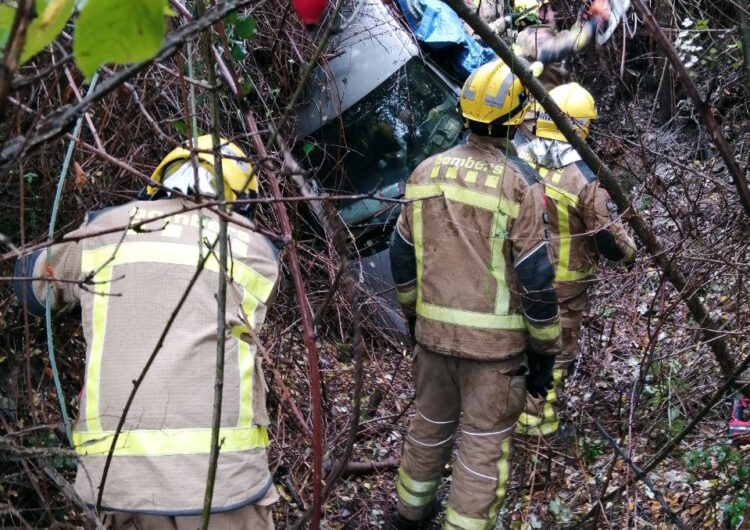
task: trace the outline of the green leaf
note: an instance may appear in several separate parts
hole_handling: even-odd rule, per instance
[[[248,79],[247,79],[243,82],[242,87],[242,96],[246,96],[252,92],[253,88],[252,82]]]
[[[303,152],[306,154],[308,154],[313,151],[314,148],[314,144],[308,142],[304,144],[303,148]]]
[[[54,41],[64,28],[67,21],[73,13],[74,0],[36,0],[35,5],[37,16],[29,26],[20,59],[21,65]]]
[[[165,16],[166,0],[88,0],[77,20],[73,42],[73,49],[76,61],[82,72],[89,78],[104,63],[124,64],[144,61],[152,58],[158,51],[164,38],[166,27]]]
[[[15,9],[8,5],[4,4],[0,6],[0,48],[4,49],[7,43],[15,16]]]
[[[243,47],[237,42],[234,42],[231,44],[230,55],[233,61],[238,62],[242,62],[246,57],[246,53]]]
[[[174,128],[181,134],[185,136],[187,136],[187,132],[186,125],[184,120],[181,119],[176,121],[173,124]]]
[[[255,35],[256,27],[256,21],[253,16],[249,16],[243,19],[238,19],[235,25],[235,36],[242,38],[251,38]]]

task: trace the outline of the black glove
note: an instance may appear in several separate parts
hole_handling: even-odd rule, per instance
[[[526,378],[527,382],[527,390],[530,395],[535,398],[545,398],[548,390],[553,388],[554,377],[553,373],[555,361],[555,355],[546,355],[540,354],[530,349],[527,353],[529,368],[529,373]]]

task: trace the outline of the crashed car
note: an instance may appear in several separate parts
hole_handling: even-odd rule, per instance
[[[391,275],[387,245],[400,210],[400,204],[381,200],[399,198],[403,195],[406,181],[413,169],[426,158],[451,147],[463,140],[463,122],[456,109],[460,86],[420,52],[411,34],[380,0],[364,0],[343,30],[331,40],[327,52],[330,58],[314,75],[307,103],[299,114],[300,152],[313,173],[313,181],[319,192],[331,195],[367,194],[369,197],[336,202],[337,212],[356,239],[358,262],[364,282],[375,292],[386,294],[379,300],[381,316],[403,331],[403,324],[398,313],[393,279]]]

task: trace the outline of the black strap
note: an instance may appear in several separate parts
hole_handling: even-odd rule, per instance
[[[576,166],[583,175],[589,184],[597,180],[597,176],[596,175],[583,160],[579,160],[575,162]]]
[[[538,172],[525,161],[516,155],[508,154],[507,156],[510,161],[514,163],[523,176],[525,181],[528,186],[531,186],[538,182],[542,182],[542,179]]]

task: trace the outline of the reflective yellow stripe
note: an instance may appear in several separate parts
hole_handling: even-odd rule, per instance
[[[538,327],[528,324],[528,331],[531,337],[538,340],[547,341],[555,340],[559,336],[561,332],[561,327],[559,323],[550,326]]]
[[[89,359],[86,369],[84,390],[85,394],[85,404],[84,419],[88,430],[95,431],[101,431],[101,426],[99,418],[99,386],[102,356],[104,347],[105,334],[107,326],[107,318],[109,298],[109,293],[112,277],[112,267],[105,267],[97,271],[93,279],[96,283],[93,289],[95,294],[92,305],[92,336]],[[90,257],[85,251],[82,256],[82,271],[96,271],[100,267],[90,265]]]
[[[595,274],[596,270],[595,266],[585,271],[574,271],[570,270],[564,271],[558,267],[554,280],[557,282],[567,281],[568,282],[572,282],[584,280],[589,278]]]
[[[422,210],[422,202],[416,202],[412,204],[412,235],[415,252],[415,257],[417,273],[417,304],[418,306],[422,298],[422,283],[421,279],[423,267],[423,233]],[[407,195],[409,192],[409,187],[407,184]]]
[[[252,401],[254,380],[253,379],[255,356],[255,346],[243,340],[241,334],[246,330],[245,326],[238,326],[232,329],[232,334],[236,337],[238,349],[238,365],[240,385],[239,386],[239,402],[240,406],[239,410],[238,427],[248,428],[252,426],[253,412],[253,405]],[[247,319],[251,319],[250,314]]]
[[[184,454],[208,454],[210,450],[211,436],[211,428],[201,429],[132,430],[120,432],[114,454],[119,455],[143,455],[154,456]],[[268,434],[265,426],[255,426],[251,428],[221,428],[219,435],[222,453],[248,450],[256,448],[264,448],[268,446]],[[77,453],[84,455],[105,455],[109,452],[114,432],[74,432],[73,441]]]
[[[491,505],[489,514],[491,524],[496,521],[499,509],[504,501],[506,494],[506,487],[510,472],[509,465],[510,444],[511,438],[507,437],[501,442],[502,453],[496,464],[498,475],[498,481],[495,493],[495,502]]]
[[[578,205],[578,197],[575,195],[559,188],[546,184],[545,187],[545,194],[549,197],[557,201],[565,202],[574,207]]]
[[[537,416],[527,412],[522,412],[519,417],[518,421],[519,427],[520,425],[527,426],[536,426],[542,423],[543,420]]]
[[[554,404],[563,373],[561,369],[554,369],[553,374],[554,386],[552,390],[548,392],[544,402],[541,418],[528,412],[524,412],[520,415],[516,431],[519,434],[531,436],[546,435],[557,431],[559,424],[559,419]]]
[[[636,250],[634,247],[630,247],[626,256],[624,260],[627,263],[632,262],[636,254]]]
[[[410,305],[415,303],[417,299],[417,289],[416,285],[406,290],[397,289],[397,297],[400,304],[405,305]]]
[[[496,213],[493,215],[490,239],[490,271],[496,282],[496,293],[494,311],[495,314],[504,315],[508,315],[510,294],[505,277],[505,272],[506,266],[503,251],[503,247],[507,237],[507,216],[501,213]]]
[[[476,530],[485,530],[493,526],[491,521],[484,519],[471,518],[458,513],[449,506],[448,506],[446,514],[445,529]]]
[[[411,491],[415,493],[425,493],[430,494],[436,492],[439,484],[439,480],[435,479],[427,481],[418,481],[409,476],[402,467],[400,467],[398,481],[401,483]]]
[[[559,420],[555,419],[554,421],[545,423],[541,425],[536,425],[534,426],[518,424],[516,431],[517,434],[528,436],[543,436],[557,432],[559,425]]]
[[[492,329],[524,329],[526,326],[522,315],[518,314],[499,315],[472,311],[460,310],[429,304],[418,300],[417,305],[417,313],[421,316],[430,319],[453,324],[469,327]]]
[[[440,184],[408,184],[406,188],[405,199],[422,199],[442,194],[446,199],[493,212],[499,212],[507,214],[514,218],[518,216],[519,205],[509,200],[504,197],[500,197],[496,194],[492,195],[446,183]]]
[[[558,261],[554,281],[580,281],[588,278],[595,273],[596,268],[592,267],[584,271],[575,271],[570,269],[571,243],[571,235],[569,215],[569,206],[576,207],[578,203],[578,198],[574,195],[555,187],[545,185],[545,194],[549,197],[555,200],[556,205],[558,222],[559,250]]]
[[[197,266],[200,256],[198,246],[174,243],[150,242],[124,242],[119,246],[111,245],[83,252],[82,267],[83,272],[94,270],[102,266],[113,267],[119,265],[135,263],[160,263],[190,266]],[[272,291],[274,282],[266,278],[239,260],[229,260],[229,271],[234,280],[251,292],[256,297],[265,302]],[[205,269],[214,272],[219,273],[219,263],[213,253],[206,261]]]
[[[411,493],[404,487],[400,481],[397,484],[397,493],[399,498],[406,504],[412,507],[419,508],[425,506],[430,503],[436,492],[426,495],[416,495]]]

